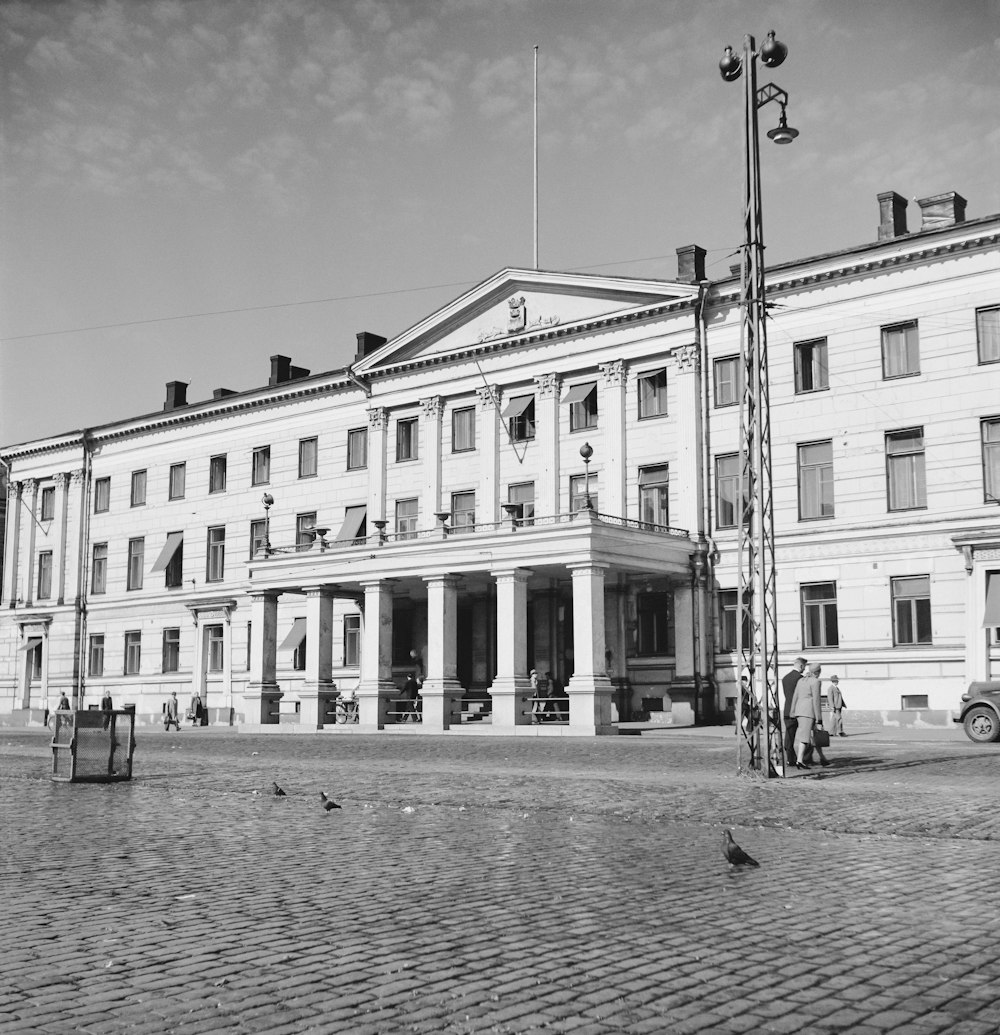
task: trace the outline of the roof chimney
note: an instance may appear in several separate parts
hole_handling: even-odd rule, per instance
[[[271,372],[268,384],[272,386],[285,382],[289,379],[290,373],[291,362],[289,357],[280,355],[273,355],[270,357],[271,367]]]
[[[697,283],[705,279],[705,260],[707,252],[704,248],[696,245],[687,245],[676,249],[678,269],[678,281],[685,283]]]
[[[163,408],[164,411],[169,411],[187,405],[186,396],[186,391],[188,383],[177,381],[166,382],[166,399]]]
[[[907,234],[906,215],[907,200],[895,191],[889,191],[876,195],[879,204],[880,220],[878,231],[878,241],[887,240]]]
[[[365,331],[357,332],[357,351],[355,357],[355,363],[376,350],[386,343],[387,339],[371,332]]]
[[[213,399],[217,400],[236,394],[236,391],[231,389],[220,387],[213,390]]]
[[[967,202],[965,198],[953,191],[951,191],[923,199],[918,199],[917,204],[921,207],[922,219],[921,230],[931,230],[949,226],[965,221],[965,210]]]
[[[309,376],[310,373],[310,369],[295,366],[291,366],[289,372],[289,378],[292,379]]]

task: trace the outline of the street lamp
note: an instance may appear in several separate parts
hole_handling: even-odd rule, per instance
[[[741,267],[741,292],[743,312],[740,359],[742,383],[740,407],[741,438],[739,491],[739,619],[737,623],[737,641],[740,670],[749,670],[752,696],[749,716],[744,717],[744,694],[738,693],[738,768],[757,769],[766,777],[784,775],[784,755],[778,687],[777,633],[770,425],[760,172],[758,110],[773,101],[781,105],[779,124],[766,135],[777,144],[789,144],[799,133],[787,125],[788,93],[771,82],[757,89],[757,61],[770,69],[782,65],[788,51],[771,30],[758,51],[754,37],[746,35],[741,56],[728,45],[719,64],[721,78],[730,83],[745,74],[745,114],[744,246]]]
[[[593,510],[593,505],[589,489],[589,465],[594,451],[590,444],[585,442],[579,451],[585,465],[585,497],[584,508],[588,510]]]
[[[271,494],[265,493],[262,498],[262,502],[265,510],[265,522],[264,551],[265,558],[271,555],[271,546],[269,536],[269,512],[270,508],[274,503],[274,499]]]

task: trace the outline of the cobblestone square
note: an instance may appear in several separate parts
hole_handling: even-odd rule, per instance
[[[4,917],[0,1032],[186,1033],[611,1032],[899,1032],[986,1035],[1000,1031],[1000,910],[997,903],[1000,751],[970,744],[959,731],[870,731],[835,744],[832,768],[766,782],[736,776],[733,730],[664,730],[617,738],[544,740],[460,736],[253,735],[201,728],[177,734],[140,730],[132,782],[115,785],[53,783],[46,731],[2,731],[0,758]],[[721,854],[721,832],[725,827],[761,863],[758,869],[731,869]],[[321,789],[343,806],[329,813],[321,807]],[[284,799],[270,794],[272,780],[287,790]]]

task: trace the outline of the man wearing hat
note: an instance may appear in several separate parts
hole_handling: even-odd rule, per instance
[[[832,720],[829,735],[845,737],[842,724],[842,712],[845,706],[844,699],[839,687],[839,677],[833,674],[830,678],[830,685],[827,692],[828,702],[832,711]]]

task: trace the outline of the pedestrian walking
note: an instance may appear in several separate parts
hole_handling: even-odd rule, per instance
[[[785,726],[784,747],[786,760],[788,765],[795,765],[797,760],[796,751],[794,744],[796,728],[796,720],[791,714],[791,704],[797,684],[801,680],[807,663],[806,659],[800,656],[796,658],[790,670],[782,679],[782,687],[784,699],[783,710],[783,717]]]
[[[167,701],[164,708],[164,723],[165,731],[168,732],[173,724],[178,732],[182,729],[179,722],[179,704],[175,690]]]
[[[806,759],[806,748],[812,743],[823,767],[829,765],[819,745],[814,742],[813,731],[823,729],[823,723],[820,684],[821,665],[813,663],[808,666],[807,674],[797,682],[791,703],[790,714],[796,721],[795,744],[797,769],[810,769],[811,765]]]
[[[111,719],[111,714],[113,710],[113,701],[109,691],[106,689],[101,701],[101,710],[104,714],[103,727],[106,731],[109,727]]]
[[[407,678],[400,696],[401,714],[399,721],[405,723],[409,722],[416,723],[417,719],[416,703],[418,694],[418,686],[415,675],[411,673]]]
[[[200,693],[196,692],[192,697],[189,709],[186,717],[191,720],[193,726],[199,725],[202,717],[202,703]]]
[[[844,698],[839,686],[839,678],[836,674],[830,677],[830,686],[827,692],[828,701],[832,714],[830,730],[830,736],[845,737],[842,720],[842,713],[845,708]]]
[[[72,709],[68,698],[65,692],[62,692],[57,708],[58,711],[68,711]]]

